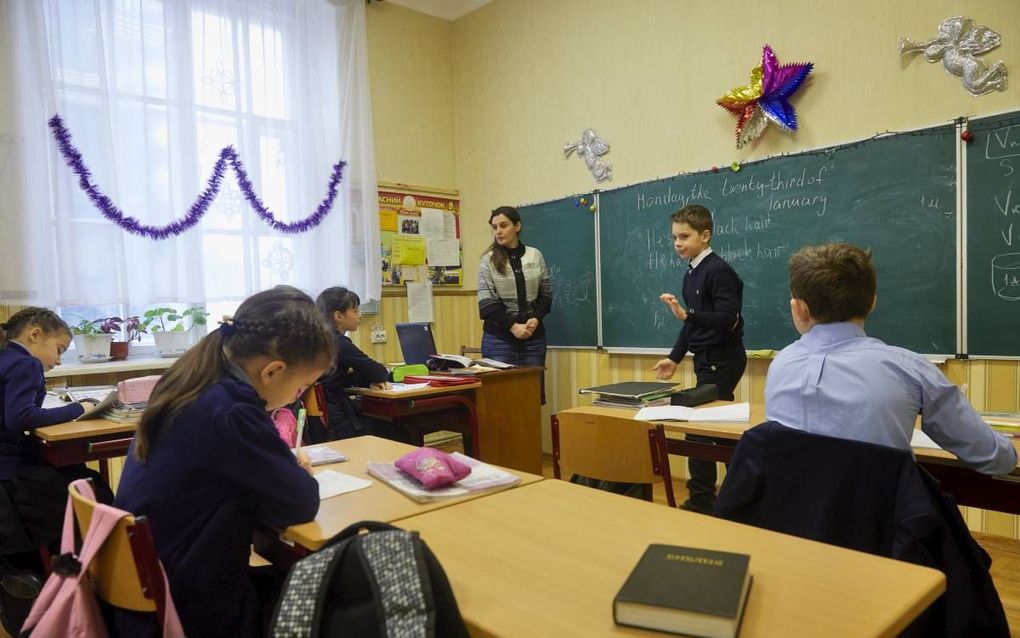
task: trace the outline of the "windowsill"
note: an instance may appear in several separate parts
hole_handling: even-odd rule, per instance
[[[141,370],[164,369],[169,368],[178,358],[167,358],[151,355],[153,356],[132,356],[125,360],[96,363],[74,363],[62,364],[45,373],[45,378],[60,378],[70,376],[137,371]]]

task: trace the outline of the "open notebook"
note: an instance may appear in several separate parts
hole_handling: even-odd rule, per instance
[[[750,422],[750,404],[745,402],[736,404],[710,407],[706,408],[694,408],[682,406],[658,406],[641,408],[633,417],[639,420],[658,421],[719,422]]]

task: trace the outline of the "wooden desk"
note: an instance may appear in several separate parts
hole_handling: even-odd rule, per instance
[[[426,412],[453,408],[470,400],[474,409],[473,415],[476,421],[471,432],[475,456],[484,462],[540,475],[542,470],[541,409],[541,367],[519,367],[511,369],[484,373],[475,376],[479,384],[446,388],[431,388],[421,391],[401,393],[360,389],[354,391],[362,397],[362,411],[366,414],[392,420]]]
[[[918,462],[940,482],[942,490],[952,495],[960,505],[975,507],[1020,515],[1020,463],[1008,476],[992,477],[975,471],[962,465],[954,455],[946,451],[914,447],[913,452]],[[747,429],[765,421],[765,408],[763,404],[752,404],[750,422],[716,423],[662,422],[667,434],[667,447],[670,454],[728,463],[733,454],[733,447],[690,441],[679,436],[691,434],[738,440]],[[570,409],[590,414],[632,418],[635,411],[625,409],[591,406]],[[1020,459],[1020,440],[1014,439],[1013,443]]]
[[[490,463],[536,474],[542,474],[541,393],[543,367],[518,367],[477,375],[482,385],[477,395],[480,437],[479,444],[480,458]]]
[[[444,567],[472,636],[650,636],[659,634],[614,625],[611,601],[650,542],[699,547],[751,554],[750,570],[754,578],[739,636],[888,636],[897,634],[945,590],[945,576],[939,571],[666,507],[555,480],[545,481],[396,522],[399,527],[418,531]]]
[[[419,390],[405,391],[378,390],[363,388],[350,388],[350,391],[360,396],[360,409],[364,414],[403,424],[414,433],[412,442],[419,446],[423,445],[425,430],[417,426],[413,418],[423,414],[463,409],[466,415],[463,424],[449,424],[442,427],[457,431],[464,435],[464,447],[467,454],[476,458],[481,458],[478,452],[479,426],[476,405],[476,391],[481,388],[481,383],[476,383],[445,387],[430,387]]]
[[[282,539],[308,550],[314,550],[349,525],[364,520],[374,520],[388,523],[426,512],[494,494],[489,491],[451,499],[443,499],[427,503],[418,503],[367,473],[367,461],[393,461],[416,448],[405,444],[372,436],[364,436],[324,444],[347,455],[350,461],[315,467],[316,472],[328,469],[372,480],[374,485],[364,489],[323,500],[315,521],[289,527],[281,535]],[[513,470],[508,470],[522,479],[518,485],[524,485],[543,480],[541,476]]]
[[[43,459],[50,464],[58,467],[91,461],[99,461],[101,475],[108,483],[109,475],[107,459],[126,455],[138,424],[132,423],[120,423],[102,419],[90,419],[37,428],[32,432]]]

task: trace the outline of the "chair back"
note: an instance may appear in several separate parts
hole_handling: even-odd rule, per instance
[[[553,416],[552,427],[555,478],[577,474],[600,480],[629,483],[652,483],[663,480],[669,506],[676,506],[663,426],[628,418],[568,411]]]
[[[161,568],[150,528],[144,517],[127,516],[121,519],[103,545],[89,568],[89,575],[94,585],[96,597],[114,606],[140,612],[157,612],[161,615],[165,591]],[[96,502],[80,493],[73,484],[68,487],[76,521],[81,535],[85,536],[92,520]]]
[[[476,347],[464,345],[461,345],[460,350],[460,356],[477,355],[481,355],[483,350],[479,347]]]
[[[320,399],[320,395],[322,391],[321,385],[317,383],[308,387],[302,398],[302,405],[306,410],[307,416],[320,417],[324,415],[323,403]]]
[[[431,374],[428,368],[425,364],[406,364],[404,365],[396,366],[391,373],[392,378],[394,382],[402,382],[406,376],[427,375]]]

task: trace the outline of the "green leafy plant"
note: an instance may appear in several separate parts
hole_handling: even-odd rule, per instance
[[[141,331],[143,331],[162,332],[179,332],[184,331],[195,325],[206,325],[208,314],[203,308],[191,308],[181,311],[167,307],[158,307],[146,311],[140,324]],[[190,325],[186,326],[190,321]]]

